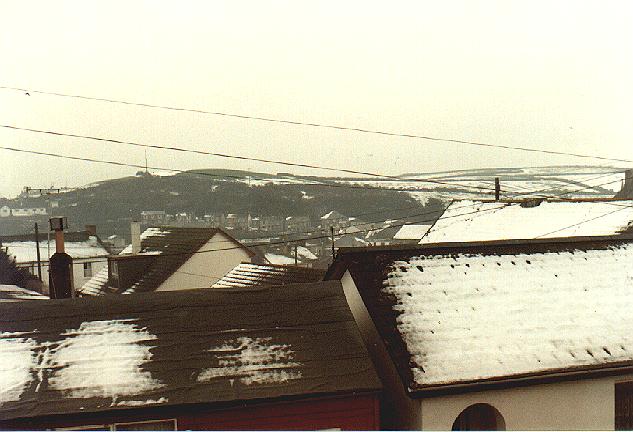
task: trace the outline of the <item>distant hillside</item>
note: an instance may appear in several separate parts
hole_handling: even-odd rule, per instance
[[[297,176],[281,173],[275,175],[244,171],[209,169],[168,176],[144,174],[104,181],[53,196],[33,198],[2,199],[0,204],[14,208],[46,206],[55,214],[68,216],[72,229],[82,229],[85,224],[96,224],[101,236],[113,234],[128,235],[130,220],[139,220],[142,210],[161,210],[169,214],[188,213],[195,219],[210,214],[226,214],[230,213],[255,216],[306,216],[317,222],[322,215],[333,210],[363,221],[377,221],[410,216],[411,221],[430,220],[429,212],[441,210],[443,204],[453,199],[479,199],[493,197],[494,177],[500,177],[503,198],[518,198],[542,191],[552,196],[575,190],[564,197],[613,196],[620,188],[624,170],[612,167],[568,166],[563,167],[492,169],[404,175],[398,180],[387,180]],[[32,229],[32,221],[11,221],[0,217],[0,234],[28,232]],[[51,200],[58,208],[50,209]]]

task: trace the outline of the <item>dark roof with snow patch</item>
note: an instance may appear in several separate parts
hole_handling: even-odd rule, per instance
[[[247,401],[273,401],[279,399],[379,391],[380,385],[344,296],[340,282],[332,282],[260,288],[192,290],[186,292],[159,292],[152,295],[109,296],[73,299],[15,303],[0,303],[0,382],[7,384],[0,390],[0,427],[4,420],[52,415],[186,404],[238,404]]]

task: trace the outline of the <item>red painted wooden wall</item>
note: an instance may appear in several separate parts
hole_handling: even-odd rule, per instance
[[[178,419],[178,430],[206,430],[309,430],[339,428],[343,430],[379,430],[378,396],[359,396],[353,397],[282,403],[265,406],[257,406],[221,411],[202,413]]]

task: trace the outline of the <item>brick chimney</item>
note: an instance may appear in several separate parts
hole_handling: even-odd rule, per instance
[[[72,259],[69,255],[65,253],[64,236],[64,230],[68,225],[66,217],[53,217],[49,219],[50,230],[55,232],[56,253],[52,255],[49,261],[49,293],[51,298],[69,298],[73,297],[73,266]]]

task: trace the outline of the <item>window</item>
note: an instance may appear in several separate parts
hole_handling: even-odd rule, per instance
[[[496,408],[488,404],[478,403],[468,407],[461,412],[454,422],[452,428],[453,431],[469,430],[505,430],[505,422],[502,416]]]
[[[615,430],[629,430],[633,429],[633,381],[628,382],[615,383]]]
[[[83,263],[84,277],[89,278],[87,277],[92,277],[92,263],[90,262],[85,262]]]

